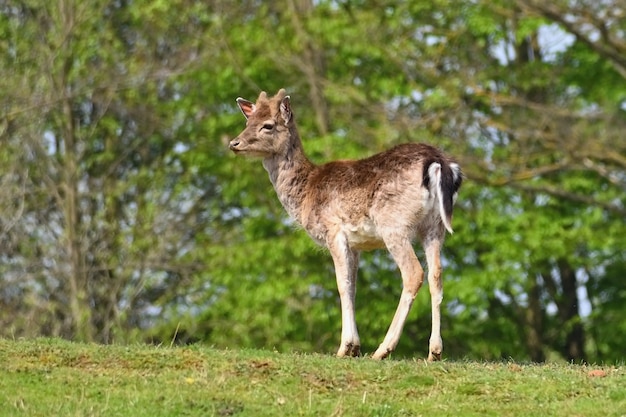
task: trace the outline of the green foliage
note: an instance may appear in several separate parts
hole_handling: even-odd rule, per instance
[[[314,162],[366,156],[400,142],[421,141],[436,144],[459,160],[467,176],[455,212],[454,235],[448,237],[444,250],[445,309],[443,334],[446,356],[471,358],[564,359],[616,362],[623,360],[624,332],[618,332],[625,310],[620,283],[625,271],[624,188],[626,143],[623,138],[625,84],[617,49],[623,42],[622,22],[610,21],[598,42],[583,42],[584,30],[613,15],[593,9],[568,9],[564,1],[553,6],[582,32],[573,43],[556,52],[539,43],[538,30],[549,24],[571,30],[530,0],[522,7],[506,2],[440,0],[407,2],[323,1],[279,4],[172,1],[64,2],[16,1],[0,11],[1,124],[0,133],[0,230],[3,250],[0,259],[0,322],[5,336],[51,335],[105,342],[143,340],[190,342],[198,340],[221,347],[261,347],[301,351],[334,352],[338,345],[340,318],[331,258],[285,217],[259,161],[239,160],[228,152],[227,143],[246,124],[233,99],[239,96],[254,99],[260,92],[288,88],[306,151]],[[385,332],[399,298],[401,282],[397,270],[385,251],[362,255],[357,301],[357,317],[365,352],[373,351]],[[420,291],[396,356],[422,357],[426,350],[430,326],[430,299],[427,286]],[[481,387],[469,386],[462,395],[481,395]],[[372,415],[401,411],[381,405]]]

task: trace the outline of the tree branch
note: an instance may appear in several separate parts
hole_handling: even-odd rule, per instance
[[[612,63],[617,72],[626,80],[626,43],[622,42],[608,35],[603,19],[596,18],[593,14],[585,10],[583,12],[584,16],[572,10],[564,10],[555,5],[551,2],[546,2],[535,0],[517,0],[517,4],[521,7],[535,12],[559,24],[585,44]],[[601,34],[600,40],[594,41],[588,32],[583,29],[584,24],[591,26]],[[582,22],[576,21],[571,21],[568,17],[575,16],[583,20]],[[588,17],[593,15],[593,19]]]
[[[507,185],[520,190],[535,193],[544,193],[553,196],[576,202],[599,207],[609,212],[622,216],[626,216],[626,208],[619,205],[599,200],[590,196],[570,192],[556,187],[545,185],[539,186],[535,186],[522,183],[515,179],[494,181],[484,177],[479,177],[468,174],[469,178],[477,182],[491,186],[500,186]]]

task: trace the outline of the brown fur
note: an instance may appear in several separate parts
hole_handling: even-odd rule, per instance
[[[461,171],[457,164],[435,147],[424,144],[402,144],[365,159],[354,161],[336,161],[317,166],[309,161],[304,152],[291,109],[290,99],[282,88],[274,98],[269,99],[264,91],[255,103],[238,98],[238,103],[247,120],[246,129],[229,144],[234,153],[261,157],[279,198],[289,215],[297,221],[317,243],[328,248],[333,258],[342,308],[342,340],[337,356],[360,354],[360,342],[354,319],[354,301],[359,251],[387,247],[400,269],[403,280],[403,290],[400,303],[385,339],[373,356],[380,359],[385,357],[395,348],[413,300],[423,281],[423,271],[411,246],[412,240],[419,239],[424,247],[429,268],[429,279],[433,313],[433,324],[430,343],[429,360],[439,359],[443,348],[440,335],[440,307],[442,296],[441,269],[439,255],[446,229],[451,230],[452,208],[462,181]]]

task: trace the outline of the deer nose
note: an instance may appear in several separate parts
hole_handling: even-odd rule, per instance
[[[240,143],[239,139],[235,138],[236,139],[231,140],[229,144],[229,149],[234,150]]]

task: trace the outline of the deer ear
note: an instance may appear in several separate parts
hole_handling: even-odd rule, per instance
[[[255,104],[242,98],[237,98],[236,100],[239,107],[242,112],[246,118],[247,119],[255,112],[256,108]]]
[[[280,113],[286,125],[291,121],[292,117],[292,113],[290,103],[290,98],[289,96],[285,96],[281,101],[280,106]]]

